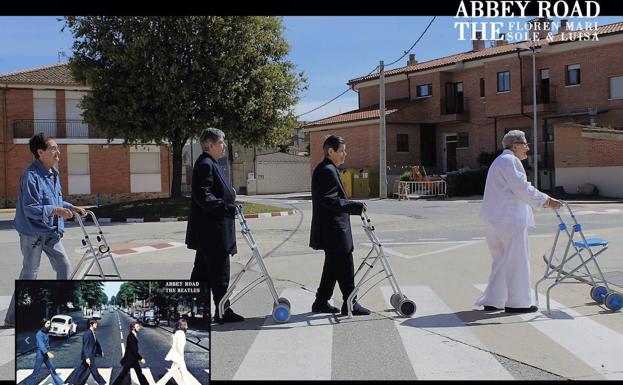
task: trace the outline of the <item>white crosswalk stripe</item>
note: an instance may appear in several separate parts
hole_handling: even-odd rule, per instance
[[[623,379],[623,335],[598,322],[597,318],[587,317],[552,300],[553,314],[548,316],[544,313],[505,315],[511,319],[521,317],[522,323],[502,321],[499,326],[494,326],[497,322],[467,322],[457,309],[432,287],[424,285],[402,285],[400,291],[417,304],[417,312],[410,318],[399,317],[389,320],[386,316],[395,316],[389,300],[393,292],[389,286],[379,285],[370,292],[364,304],[376,313],[369,317],[355,317],[355,321],[362,321],[368,328],[373,322],[384,328],[377,333],[365,334],[365,338],[372,340],[383,338],[402,345],[384,346],[382,341],[376,341],[386,349],[392,349],[392,353],[404,351],[402,355],[387,354],[407,377],[423,380],[463,379],[472,380],[511,380],[525,375],[516,365],[526,365],[569,378],[578,378]],[[331,380],[339,377],[344,369],[335,367],[344,357],[336,356],[344,347],[335,342],[358,336],[352,332],[359,326],[347,318],[309,312],[315,297],[314,293],[302,288],[286,288],[279,295],[289,299],[292,306],[290,322],[277,324],[267,312],[265,322],[248,342],[246,351],[235,368],[228,368],[231,377],[217,379],[242,380]],[[543,362],[543,366],[515,353],[516,336],[507,343],[496,336],[512,331],[525,331],[528,340],[544,344],[536,349],[548,353],[560,351],[564,369],[582,366],[576,371],[557,373],[551,365],[553,358]],[[476,316],[470,302],[464,309],[470,318]],[[349,361],[369,352],[349,352]],[[472,285],[482,291],[487,285]],[[218,344],[226,342],[218,336]],[[217,373],[226,370],[216,367]],[[213,346],[215,352],[220,346]]]
[[[527,323],[573,354],[607,379],[623,379],[623,335],[620,334],[597,322],[555,301],[550,299],[551,315],[543,308],[541,312],[517,315],[525,320],[532,321]],[[487,284],[476,284],[475,287],[484,292]],[[544,296],[541,292],[540,296]]]
[[[26,379],[33,371],[33,369],[19,369],[16,374],[16,384]],[[111,383],[112,368],[98,368],[98,370],[101,375],[106,381],[106,383]],[[62,380],[66,380],[75,368],[57,368],[56,371]],[[36,384],[39,385],[55,385],[47,369],[44,364],[41,373],[45,373],[49,375],[42,381]],[[95,383],[91,376],[88,383]]]
[[[331,357],[334,317],[326,314],[310,314],[311,305],[315,298],[315,294],[301,289],[286,289],[279,295],[288,299],[291,304],[291,317],[288,323],[280,324],[275,323],[272,317],[268,317],[262,329],[258,334],[236,373],[233,380],[286,380],[290,379],[321,380],[331,380]]]
[[[488,379],[512,380],[514,378],[491,354],[484,350],[484,346],[476,336],[464,323],[428,286],[404,286],[400,289],[406,297],[416,303],[416,313],[410,321],[396,324],[399,333],[418,379],[427,380],[461,379],[465,380]],[[435,331],[442,335],[433,334],[424,330],[425,325],[419,322],[420,317],[440,316],[435,322],[446,327],[435,327]],[[387,305],[391,306],[389,299],[393,292],[390,287],[381,287]]]
[[[20,383],[33,373],[33,369],[18,369],[16,375],[16,383]],[[98,368],[100,373],[107,383],[111,383],[114,378],[111,378],[112,374],[112,368]],[[66,380],[74,369],[75,368],[57,368],[56,370],[61,379]],[[40,373],[48,374],[45,379],[36,384],[38,385],[54,385],[53,381],[46,368],[44,365]],[[151,369],[147,367],[143,367],[142,372],[150,384],[155,384],[155,380]],[[189,370],[187,378],[191,381],[189,385],[201,385],[201,383]],[[140,384],[134,370],[130,370],[131,384]],[[88,385],[95,382],[91,376],[88,381]],[[156,374],[163,374],[161,369],[157,369]],[[118,375],[121,369],[117,369],[116,374]],[[209,374],[209,369],[204,369],[205,372]]]

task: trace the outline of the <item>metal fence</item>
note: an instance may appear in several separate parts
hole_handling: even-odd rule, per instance
[[[425,197],[446,197],[446,190],[447,186],[445,180],[438,180],[436,181],[399,181],[397,191],[394,191],[394,195],[399,199],[405,199]]]
[[[62,138],[89,138],[89,125],[85,122],[81,120],[65,120],[43,119],[18,119],[13,121],[14,138],[29,138],[38,133],[43,132],[53,137]],[[65,132],[64,135],[60,135],[59,128],[64,128]]]

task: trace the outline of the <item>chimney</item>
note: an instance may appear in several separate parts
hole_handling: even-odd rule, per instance
[[[558,30],[558,34],[563,33],[569,32],[570,31],[568,23],[569,22],[565,19],[561,19],[560,22],[560,26]]]
[[[530,29],[529,40],[537,39],[542,39],[546,38],[551,29],[552,24],[552,20],[545,17],[537,17],[537,18],[530,20],[531,27]]]
[[[407,63],[407,66],[409,66],[417,64],[417,60],[415,58],[415,54],[409,54],[409,59]]]
[[[472,40],[473,46],[473,51],[475,52],[483,50],[485,47],[485,42],[482,38],[482,32],[478,31],[476,33],[476,39],[474,40]]]
[[[496,44],[495,45],[496,47],[501,46],[507,45],[507,41],[505,35],[505,33],[501,33],[499,36],[499,40],[496,40]]]

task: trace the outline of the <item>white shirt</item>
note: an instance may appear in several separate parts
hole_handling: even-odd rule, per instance
[[[480,213],[481,218],[490,222],[499,222],[516,224],[535,227],[534,216],[531,208],[537,209],[542,207],[549,197],[532,186],[527,180],[526,173],[520,160],[515,156],[511,150],[506,149],[494,161],[490,167],[487,176],[482,206]]]
[[[166,355],[165,360],[170,361],[179,362],[184,361],[184,348],[186,341],[186,337],[184,331],[181,330],[177,330],[172,337],[172,346],[170,350]]]

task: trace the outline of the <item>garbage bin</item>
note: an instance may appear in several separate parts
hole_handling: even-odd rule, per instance
[[[353,175],[358,172],[358,169],[352,168],[347,168],[345,171],[340,173],[340,174],[345,191],[348,198],[353,197]]]
[[[367,169],[361,169],[353,175],[353,198],[369,198],[370,196],[369,173]]]

